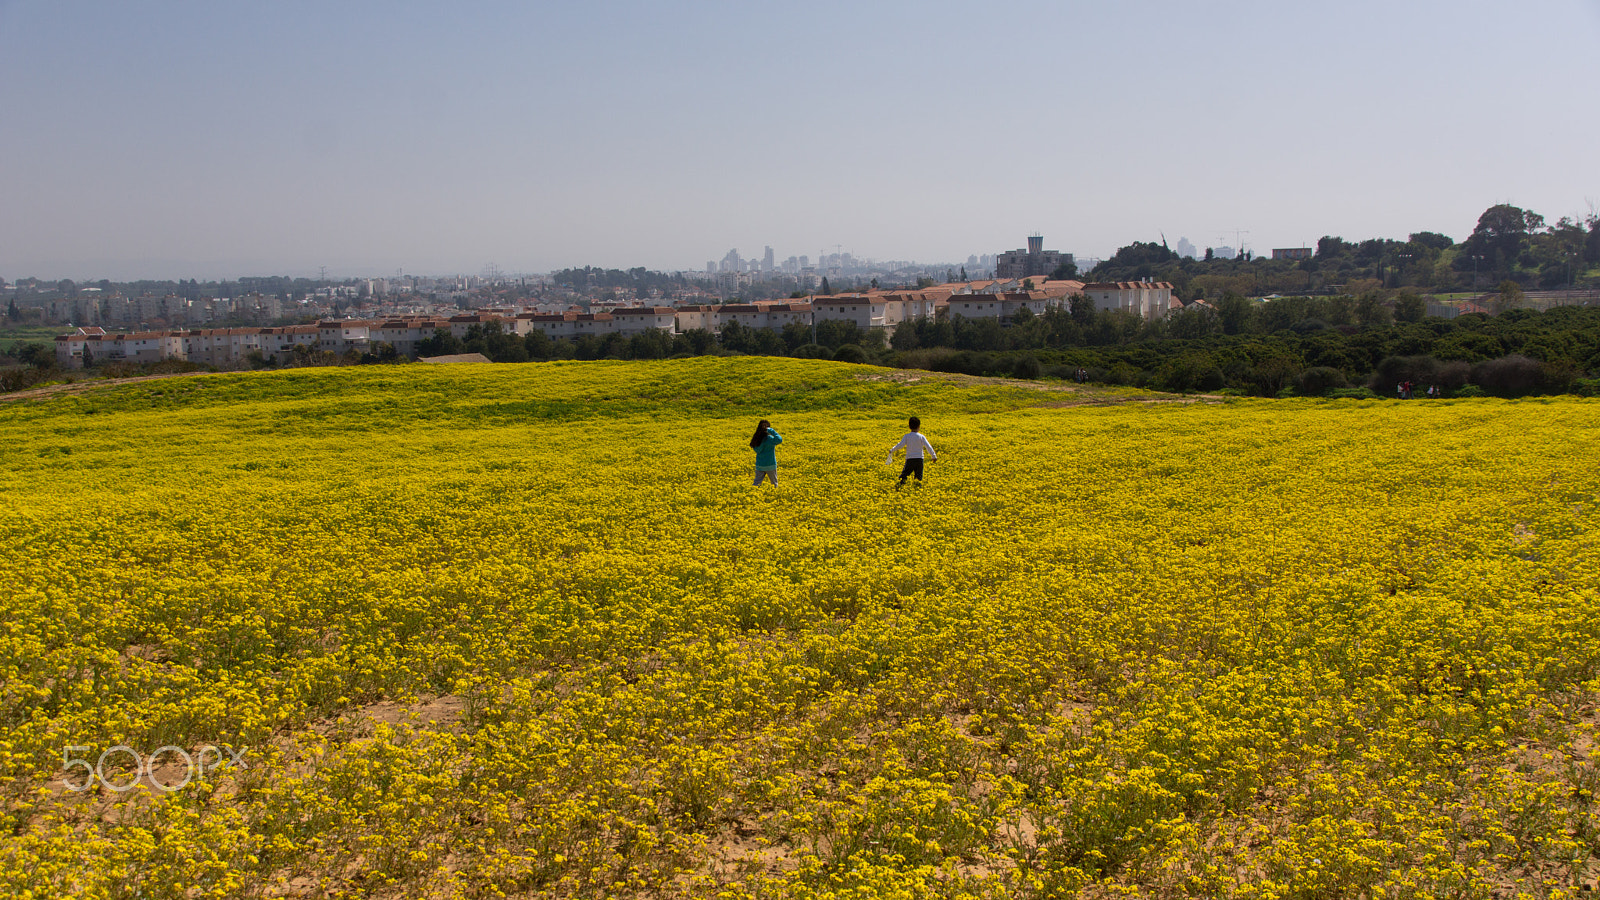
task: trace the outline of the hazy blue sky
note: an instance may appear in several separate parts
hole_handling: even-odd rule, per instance
[[[780,258],[841,247],[862,257],[945,261],[1020,247],[1037,230],[1050,248],[1100,257],[1133,240],[1188,237],[1202,248],[1243,228],[1247,247],[1300,246],[1328,233],[1353,239],[1435,229],[1462,239],[1488,205],[1509,201],[1556,219],[1600,204],[1600,0],[1262,2],[809,2],[537,2],[0,0],[0,277],[109,278],[272,274],[479,273],[487,263],[513,273],[582,264],[694,269],[734,248],[754,257],[769,243]]]

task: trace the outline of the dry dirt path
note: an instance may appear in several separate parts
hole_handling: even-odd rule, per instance
[[[127,384],[182,377],[198,377],[222,373],[197,372],[163,374],[114,379],[99,379],[61,384],[56,384],[0,395],[0,402],[22,400],[47,399],[55,396],[82,393],[89,390],[111,387]]]

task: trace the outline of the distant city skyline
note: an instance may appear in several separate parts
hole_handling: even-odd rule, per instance
[[[1011,251],[1031,232],[1082,260],[1159,238],[1256,250],[1311,245],[1321,236],[1401,238],[1424,229],[1463,239],[1486,207],[1506,201],[1559,220],[1600,206],[1600,120],[1589,114],[1600,73],[1600,0],[1353,2],[1331,6],[1240,0],[1106,4],[1028,0],[1004,8],[943,0],[803,4],[486,2],[451,7],[405,0],[254,4],[0,1],[0,278],[122,279],[335,274],[354,276],[548,271],[575,265],[695,272],[730,249],[783,261],[840,247],[862,258],[941,261]]]

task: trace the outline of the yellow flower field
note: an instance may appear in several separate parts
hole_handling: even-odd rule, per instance
[[[1600,404],[1583,400],[1162,402],[979,385],[820,361],[706,358],[665,362],[321,369],[159,380],[0,406],[0,685],[0,895],[24,897],[1232,897],[1247,898],[1575,896],[1600,873],[1594,726],[1600,686]],[[940,455],[924,489],[896,492],[882,457],[915,413]],[[749,433],[764,416],[782,433],[778,487],[753,488]]]

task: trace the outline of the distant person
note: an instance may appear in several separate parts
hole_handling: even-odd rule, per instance
[[[905,453],[905,463],[896,486],[896,490],[901,489],[909,476],[915,475],[917,488],[922,486],[924,471],[924,456],[937,461],[937,454],[927,439],[920,432],[920,420],[916,417],[910,417],[908,425],[911,430],[892,447],[885,463],[891,463],[896,452],[903,449]]]
[[[776,431],[772,429],[768,420],[762,419],[758,425],[750,442],[751,449],[755,451],[755,464],[756,472],[753,486],[760,486],[764,478],[769,479],[773,485],[777,486],[776,473],[777,467],[774,448],[784,440]]]

